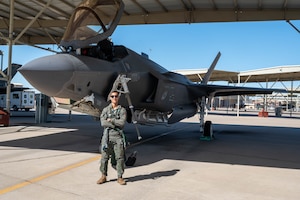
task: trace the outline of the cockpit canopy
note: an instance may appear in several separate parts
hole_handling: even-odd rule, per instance
[[[75,10],[70,19],[68,25],[61,42],[60,45],[66,49],[74,49],[86,47],[92,44],[95,44],[111,36],[120,20],[124,7],[122,0],[84,0]]]

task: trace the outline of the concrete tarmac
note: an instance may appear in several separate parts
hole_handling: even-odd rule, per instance
[[[127,157],[134,151],[138,151],[137,160],[134,166],[126,168],[124,177],[127,182],[126,186],[119,185],[116,181],[116,171],[109,165],[108,182],[102,185],[97,185],[96,181],[100,178],[99,165],[100,154],[97,150],[102,132],[99,122],[94,121],[90,116],[74,113],[70,121],[67,114],[62,111],[52,116],[52,123],[35,124],[32,113],[27,116],[22,112],[22,116],[15,114],[10,120],[12,124],[8,127],[0,127],[0,200],[20,199],[25,200],[45,200],[62,199],[66,200],[99,199],[120,199],[124,200],[141,199],[147,200],[158,199],[166,200],[171,199],[210,199],[214,200],[257,199],[267,200],[280,199],[298,200],[300,195],[300,118],[278,118],[272,117],[264,118],[253,115],[236,117],[219,112],[206,116],[206,120],[212,120],[216,139],[211,141],[200,141],[199,124],[197,116],[169,126],[138,126],[142,135],[143,139],[138,141],[134,126],[130,124],[126,125],[125,132],[130,145],[127,149]]]

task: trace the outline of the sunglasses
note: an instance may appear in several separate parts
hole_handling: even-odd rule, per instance
[[[111,95],[113,96],[109,96],[112,98],[118,98],[118,95]]]

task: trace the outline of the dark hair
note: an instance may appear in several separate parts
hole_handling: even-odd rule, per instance
[[[113,91],[109,94],[116,93],[118,93],[119,96],[119,92],[117,91]]]

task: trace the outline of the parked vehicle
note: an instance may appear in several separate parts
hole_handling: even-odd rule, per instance
[[[33,91],[23,90],[25,91],[15,91],[11,92],[11,98],[10,96],[11,104],[11,109],[15,110],[13,111],[22,110],[28,111],[33,108],[34,108],[35,102],[35,92]],[[6,94],[0,94],[0,107],[2,108],[6,108]]]
[[[287,104],[281,104],[282,110],[287,111],[292,109],[293,111],[295,107],[295,105],[289,103]]]

